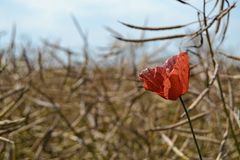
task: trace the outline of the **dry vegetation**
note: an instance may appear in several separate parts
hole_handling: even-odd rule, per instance
[[[59,160],[72,159],[132,159],[136,160],[143,159],[149,160],[160,159],[198,159],[197,153],[184,112],[179,101],[167,101],[152,93],[144,91],[141,87],[142,83],[138,81],[137,73],[145,67],[155,65],[162,61],[165,50],[164,47],[156,48],[152,53],[145,53],[143,41],[149,41],[149,39],[132,40],[119,37],[118,38],[125,41],[133,41],[142,43],[129,43],[118,41],[114,42],[97,60],[91,55],[87,44],[87,40],[75,19],[75,24],[85,43],[81,53],[77,53],[67,48],[45,41],[43,47],[35,50],[25,47],[16,49],[14,31],[10,45],[5,48],[1,48],[0,95],[0,159],[43,159]],[[154,40],[183,38],[188,40],[192,38],[191,47],[187,47],[191,60],[191,67],[190,90],[183,98],[188,107],[204,160],[223,159],[230,160],[239,158],[238,146],[240,146],[240,124],[238,112],[240,102],[239,69],[239,57],[232,56],[212,46],[209,33],[209,28],[220,28],[214,32],[217,37],[220,29],[224,31],[227,26],[221,21],[228,21],[228,14],[235,5],[230,3],[227,7],[227,1],[216,1],[215,9],[220,6],[219,13],[207,22],[207,18],[199,15],[199,30],[190,34],[174,35],[166,37],[159,37]],[[149,30],[154,28],[141,27],[124,24],[132,28],[144,30]],[[67,58],[62,59],[59,53],[64,53]],[[77,58],[81,60],[81,63],[74,62]],[[34,52],[37,56],[29,56]]]

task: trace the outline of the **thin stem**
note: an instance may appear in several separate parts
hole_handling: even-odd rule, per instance
[[[227,107],[223,93],[222,87],[221,80],[219,76],[219,74],[216,75],[216,76],[219,89],[220,93],[220,96],[223,103],[223,107],[224,111],[229,123],[230,130],[234,140],[238,154],[240,155],[240,146],[238,145],[238,141],[236,135],[234,131],[234,129],[230,116],[230,114]],[[214,53],[211,42],[209,31],[210,30],[206,29],[206,34],[207,42],[209,47],[211,58],[214,67],[215,69],[216,63],[214,57]],[[204,4],[203,8],[204,12],[203,13],[204,21],[204,25],[207,26],[207,18],[205,14],[206,12],[205,13],[206,4],[206,0],[204,0]]]
[[[194,131],[192,125],[188,112],[186,107],[185,106],[183,99],[182,99],[180,95],[180,100],[181,102],[187,117],[189,124],[192,134],[196,147],[199,155],[199,159],[202,160],[202,158],[199,146],[197,142],[197,139],[196,139]]]

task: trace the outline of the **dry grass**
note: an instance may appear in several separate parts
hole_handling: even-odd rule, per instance
[[[145,62],[134,67],[129,56],[120,54],[109,59],[105,58],[101,63],[114,62],[106,67],[96,64],[90,59],[88,63],[84,63],[79,66],[74,64],[70,67],[46,68],[42,65],[44,69],[40,70],[39,64],[31,64],[30,71],[25,59],[15,61],[17,67],[14,73],[11,63],[7,65],[0,74],[1,80],[1,109],[0,113],[1,153],[2,159],[13,156],[23,159],[80,159],[125,159],[175,159],[180,156],[190,159],[196,158],[196,151],[186,119],[181,117],[183,110],[178,101],[167,101],[152,93],[144,91],[137,79],[134,68],[140,69],[151,62],[151,58],[146,56],[141,62]],[[197,106],[195,101],[202,91],[206,90],[206,77],[203,66],[198,63],[191,71],[190,92],[183,97],[187,106],[194,106],[190,112],[199,143],[204,157],[210,159],[216,158],[220,152],[220,145],[224,142],[221,153],[227,157],[236,157],[237,153],[230,134],[224,140],[224,134],[228,129],[227,121],[222,108],[222,104],[216,83],[206,91],[205,96],[201,96]],[[225,75],[229,73],[233,75],[238,72],[238,66],[222,66],[218,73],[222,76],[223,92],[230,110],[236,112],[231,112],[235,131],[239,136],[239,124],[236,107],[240,104],[238,81]],[[48,57],[48,53],[44,53],[42,57],[47,57],[50,62],[55,60]],[[210,78],[214,70],[209,70]]]

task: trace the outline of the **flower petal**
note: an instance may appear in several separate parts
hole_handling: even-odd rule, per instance
[[[166,72],[165,68],[161,67],[159,67],[159,66],[155,68],[155,77],[154,75],[155,81],[159,87],[159,89],[158,94],[162,96],[166,95],[165,94],[165,93],[164,91],[167,86],[166,87],[167,83],[165,81],[167,78]]]
[[[182,95],[182,88],[183,90],[182,84],[179,77],[179,73],[177,69],[176,71],[175,68],[172,73],[171,71],[171,76],[170,74],[169,79],[171,86],[168,92],[168,99],[172,100],[176,100],[178,97]]]
[[[189,85],[189,73],[190,75],[189,70],[190,72],[189,67],[189,58],[187,52],[181,52],[179,55],[179,56],[176,63],[176,68],[178,68],[180,81],[182,85],[182,94],[186,93],[188,91]]]
[[[155,76],[155,69],[152,69],[148,68],[144,70],[139,74],[140,79],[144,81],[144,87],[147,91],[148,90],[155,92],[158,92],[159,90],[159,86],[155,79],[154,74]]]
[[[173,56],[166,61],[163,66],[158,66],[154,68],[150,68],[146,69],[139,74],[140,79],[144,81],[144,88],[151,91],[155,92],[162,97],[166,99],[175,100],[180,96],[186,93],[188,89],[189,85],[189,60],[187,52],[181,52],[179,55]]]
[[[167,59],[164,64],[163,67],[166,69],[167,73],[170,73],[173,69],[178,57],[176,54],[175,56],[173,56]]]

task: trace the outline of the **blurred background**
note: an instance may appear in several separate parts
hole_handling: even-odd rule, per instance
[[[194,9],[186,5],[180,4],[174,0],[163,0],[159,1],[149,0],[129,0],[127,4],[120,0],[80,0],[82,1],[72,0],[67,2],[63,0],[10,0],[2,0],[0,3],[1,14],[0,15],[0,31],[4,32],[4,36],[1,36],[1,44],[9,42],[12,25],[16,25],[17,31],[16,39],[22,42],[30,42],[33,44],[41,44],[41,39],[47,39],[52,41],[61,43],[64,46],[78,49],[82,42],[78,35],[72,20],[71,16],[74,15],[84,31],[88,32],[89,42],[92,49],[96,49],[99,47],[105,47],[115,39],[111,35],[106,29],[106,27],[110,27],[117,31],[130,37],[139,36],[141,33],[131,30],[117,22],[120,21],[137,25],[158,26],[167,26],[179,24],[185,24],[197,19],[197,14]],[[232,52],[237,54],[236,51],[240,42],[238,35],[240,34],[239,27],[240,29],[239,17],[240,7],[236,7],[231,14],[231,19],[224,47],[232,50]],[[191,0],[187,1],[199,9],[202,9],[202,1]],[[158,32],[150,33],[145,33],[147,37],[154,35],[161,35],[163,34]],[[210,10],[215,2],[210,0],[207,9]],[[172,45],[169,52],[177,51],[177,48]],[[186,32],[192,29],[194,26],[190,26],[182,31]],[[156,42],[150,45],[163,45]],[[170,33],[178,31],[171,31]],[[230,3],[235,1],[231,0]]]

